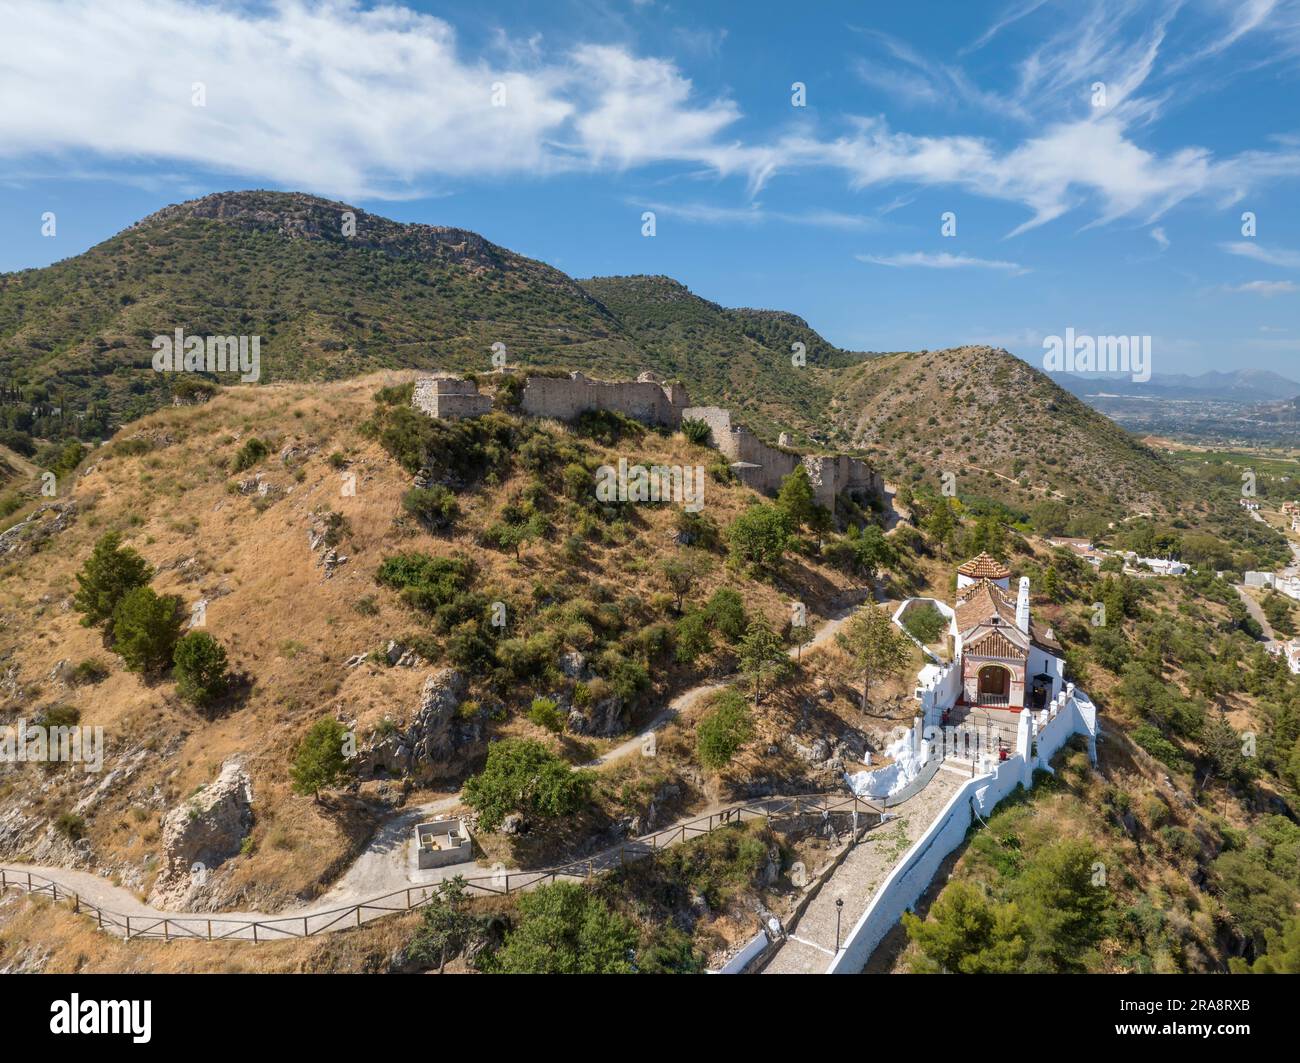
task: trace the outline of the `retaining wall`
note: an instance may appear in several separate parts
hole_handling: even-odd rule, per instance
[[[826,969],[828,974],[854,974],[861,971],[878,945],[929,886],[945,858],[963,842],[976,812],[985,819],[997,804],[1019,785],[1033,786],[1033,769],[1043,766],[1074,733],[1088,736],[1090,754],[1095,761],[1096,714],[1091,701],[1081,692],[1071,691],[1071,697],[1061,696],[1052,708],[1039,714],[1022,713],[1018,729],[1017,752],[988,773],[965,782],[878,889],[866,911],[850,931],[843,948]]]

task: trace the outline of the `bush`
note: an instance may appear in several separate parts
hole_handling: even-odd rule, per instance
[[[74,598],[74,608],[83,615],[82,624],[88,626],[111,620],[116,607],[127,593],[148,583],[152,575],[152,569],[136,551],[120,546],[121,536],[116,532],[108,532],[97,541],[90,557],[76,577],[79,588]],[[111,622],[105,633],[111,636]]]
[[[109,667],[97,658],[87,658],[74,667],[71,677],[72,684],[77,686],[96,684],[106,678],[110,673]]]
[[[789,516],[785,511],[774,505],[756,504],[741,513],[727,529],[726,534],[731,556],[734,561],[765,570],[773,570],[779,565],[790,543]]]
[[[417,552],[408,552],[384,558],[375,577],[379,583],[399,592],[408,605],[431,613],[452,602],[465,590],[476,570],[472,561],[462,557],[436,558]]]
[[[631,957],[638,933],[628,920],[610,910],[603,901],[573,882],[557,882],[520,895],[518,906],[519,920],[490,962],[490,970],[511,974],[624,974],[633,972]]]
[[[714,518],[702,512],[693,512],[683,509],[676,509],[674,513],[675,530],[684,545],[692,545],[705,550],[713,550],[718,547],[721,537],[718,525]]]
[[[719,770],[727,765],[743,744],[751,738],[754,732],[751,712],[745,698],[736,690],[726,690],[717,698],[712,709],[701,718],[696,729],[697,756],[702,766],[712,770]]]
[[[709,619],[704,610],[694,609],[689,612],[677,622],[675,636],[675,655],[678,663],[691,664],[700,656],[709,652],[712,647],[711,628]]]
[[[573,770],[566,762],[538,742],[525,739],[504,739],[490,745],[484,771],[468,778],[462,792],[465,802],[478,812],[480,829],[495,831],[507,815],[515,812],[543,819],[551,819],[576,813],[590,801],[593,787],[592,773]]]
[[[741,596],[733,589],[725,587],[715,591],[706,604],[705,613],[710,623],[726,637],[734,642],[743,637],[748,625],[748,620]]]
[[[647,667],[639,661],[624,657],[616,651],[610,650],[601,656],[598,667],[601,676],[607,681],[612,692],[626,702],[632,702],[650,683]]]
[[[345,748],[349,733],[340,722],[332,717],[325,717],[313,725],[298,747],[290,772],[293,792],[303,795],[311,794],[318,803],[320,790],[337,784],[349,772]]]
[[[686,418],[681,422],[681,430],[686,439],[693,444],[708,446],[712,439],[711,428],[706,421],[696,419]]]
[[[56,829],[63,835],[71,840],[78,840],[84,837],[86,825],[83,818],[69,811],[65,811],[58,816],[55,822]]]
[[[205,706],[223,695],[228,687],[227,655],[220,643],[206,632],[195,631],[186,635],[177,642],[173,657],[174,671],[178,693],[185,699],[198,706]]]
[[[948,629],[949,623],[946,617],[932,604],[927,604],[923,607],[912,609],[907,616],[903,626],[913,637],[923,644],[933,643]]]
[[[37,717],[36,722],[39,726],[50,728],[68,728],[76,726],[80,722],[81,713],[75,706],[67,705],[50,706]]]
[[[245,441],[236,455],[233,465],[233,472],[237,473],[245,471],[262,461],[268,454],[269,450],[266,443],[257,437],[253,437]]]
[[[171,664],[183,621],[181,598],[174,596],[159,596],[148,586],[132,589],[120,600],[113,613],[112,624],[114,649],[120,654],[129,670],[147,674],[160,673]]]
[[[565,719],[554,699],[538,697],[533,700],[528,715],[530,721],[557,735],[563,730]]]
[[[402,499],[403,508],[430,530],[442,530],[450,528],[461,514],[454,493],[444,486],[435,484],[428,488],[412,488],[405,493]]]

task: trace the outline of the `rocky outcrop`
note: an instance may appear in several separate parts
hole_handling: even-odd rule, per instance
[[[253,824],[251,780],[239,757],[226,760],[214,782],[186,801],[174,808],[164,817],[162,829],[162,868],[149,900],[152,906],[167,909],[183,909],[194,905],[195,897],[208,888],[211,871],[238,853]]]
[[[23,552],[34,552],[48,539],[66,529],[76,517],[77,507],[75,500],[70,499],[41,505],[31,515],[0,534],[0,556]]]
[[[386,775],[408,777],[417,782],[424,783],[457,775],[465,762],[486,740],[482,712],[465,719],[459,711],[466,686],[465,676],[456,669],[445,668],[432,673],[423,683],[417,708],[410,726],[400,727],[391,725],[377,730],[366,745],[358,751],[357,773],[363,776]]]
[[[607,737],[617,735],[627,730],[629,724],[627,707],[622,698],[615,694],[602,699],[586,709],[573,708],[568,714],[567,727],[573,733],[586,736]]]

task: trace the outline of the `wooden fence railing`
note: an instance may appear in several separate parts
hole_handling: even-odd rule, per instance
[[[344,907],[300,915],[254,919],[184,915],[122,914],[93,904],[73,890],[44,875],[0,866],[0,891],[10,889],[72,902],[74,912],[91,915],[101,930],[121,933],[125,941],[141,938],[160,940],[251,940],[255,942],[310,937],[320,933],[363,925],[371,920],[422,907],[433,898],[438,883],[405,887]],[[556,881],[580,879],[648,856],[667,847],[749,819],[817,816],[826,819],[835,814],[882,816],[883,808],[867,799],[837,795],[809,795],[789,798],[771,798],[738,805],[632,840],[591,858],[541,870],[501,871],[489,875],[462,878],[470,895],[506,895]]]

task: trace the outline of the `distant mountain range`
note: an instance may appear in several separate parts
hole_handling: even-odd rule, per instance
[[[1134,382],[1129,374],[1089,374],[1049,373],[1058,385],[1083,399],[1117,396],[1150,399],[1184,399],[1244,403],[1269,402],[1300,395],[1300,383],[1268,370],[1254,369],[1241,369],[1227,372],[1211,371],[1196,375],[1173,373],[1153,373],[1149,381]]]

